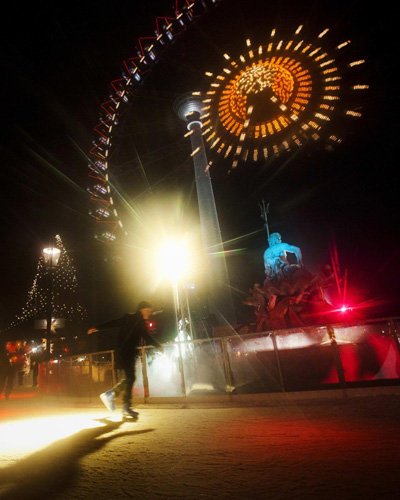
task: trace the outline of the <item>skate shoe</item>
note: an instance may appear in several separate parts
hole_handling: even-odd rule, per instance
[[[112,390],[110,390],[105,392],[100,395],[100,398],[103,403],[110,412],[114,412],[116,408],[115,401],[114,403],[115,396],[115,392]]]
[[[129,417],[135,420],[137,420],[139,416],[138,412],[134,411],[128,404],[124,404],[123,407],[122,414],[123,412],[123,417]]]

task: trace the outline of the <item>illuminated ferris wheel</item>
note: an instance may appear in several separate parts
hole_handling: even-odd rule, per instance
[[[194,86],[192,81],[186,91],[191,91],[202,100],[201,118],[203,135],[211,169],[218,168],[218,162],[231,168],[250,163],[263,163],[309,143],[318,143],[328,149],[341,142],[345,127],[344,122],[362,117],[363,94],[369,88],[360,70],[366,65],[364,59],[355,57],[351,40],[325,27],[313,33],[297,23],[290,36],[286,33],[281,36],[279,28],[265,28],[250,38],[243,37],[241,43],[225,44],[226,50],[199,50],[196,54],[197,72]],[[229,3],[225,0],[176,0],[174,12],[169,17],[156,17],[153,35],[139,38],[134,56],[124,61],[121,77],[111,82],[111,94],[101,106],[99,123],[94,127],[95,137],[90,154],[88,189],[91,201],[91,214],[96,221],[96,238],[107,243],[115,242],[127,234],[127,226],[120,209],[121,205],[120,195],[114,181],[115,169],[115,145],[118,141],[119,130],[129,107],[142,106],[141,111],[137,113],[141,121],[146,114],[140,94],[179,40],[189,41],[197,32],[191,28],[199,20],[204,21],[200,33],[223,6]],[[188,67],[188,60],[194,61],[194,54],[189,55],[186,62],[175,56],[176,71],[172,72],[172,79],[179,79],[180,67]],[[158,73],[156,78],[162,82],[166,75]],[[224,22],[220,16],[218,23]]]
[[[174,0],[174,10],[170,15],[157,17],[155,21],[154,31],[152,35],[139,38],[136,47],[136,54],[123,62],[123,69],[121,77],[111,82],[111,92],[108,99],[101,104],[99,123],[94,126],[95,137],[89,158],[89,185],[87,189],[90,195],[91,203],[90,215],[95,219],[98,224],[95,236],[99,240],[109,243],[116,241],[119,236],[128,234],[120,217],[117,198],[118,196],[112,182],[112,174],[110,166],[110,159],[112,151],[112,140],[118,127],[119,121],[124,109],[133,99],[160,58],[176,40],[183,34],[194,20],[206,13],[222,0]]]

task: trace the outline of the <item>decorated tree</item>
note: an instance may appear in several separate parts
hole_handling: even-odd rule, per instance
[[[42,320],[46,318],[49,306],[49,300],[51,306],[52,318],[57,318],[65,320],[66,325],[73,324],[77,325],[83,324],[87,317],[87,313],[85,307],[81,305],[78,299],[78,284],[75,267],[65,248],[59,235],[55,236],[55,247],[60,251],[58,265],[49,273],[48,268],[45,263],[43,255],[38,262],[36,272],[31,289],[29,290],[26,302],[21,311],[9,325],[6,330],[13,328],[26,323],[30,320]]]

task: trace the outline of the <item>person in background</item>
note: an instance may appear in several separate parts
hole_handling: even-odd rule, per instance
[[[4,343],[0,344],[0,397],[4,389],[5,395],[5,399],[9,399],[10,394],[13,386],[13,381],[15,374],[15,368],[13,365],[8,352]]]
[[[16,357],[15,365],[16,367],[18,378],[18,385],[23,387],[24,377],[27,365],[27,359],[24,351],[24,347],[20,346],[17,351],[14,357]]]

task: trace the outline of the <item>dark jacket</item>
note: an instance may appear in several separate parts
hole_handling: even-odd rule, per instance
[[[99,330],[110,328],[118,328],[119,330],[117,340],[117,345],[115,346],[116,366],[118,368],[124,368],[130,365],[134,360],[137,353],[137,349],[141,344],[142,339],[149,345],[154,345],[159,348],[160,343],[153,337],[149,334],[146,322],[143,318],[141,312],[139,311],[132,314],[126,314],[120,318],[102,324],[96,327]]]

